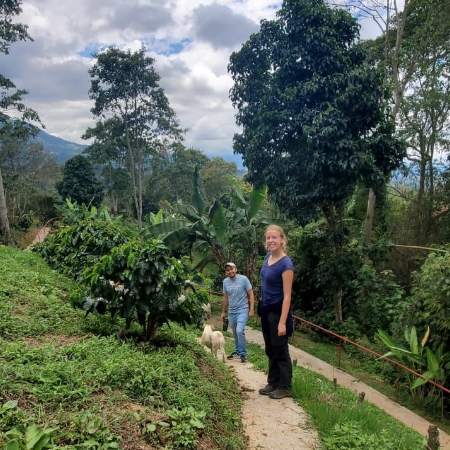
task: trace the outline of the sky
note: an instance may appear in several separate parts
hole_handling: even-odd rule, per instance
[[[161,77],[160,83],[183,128],[188,128],[183,145],[199,149],[209,157],[233,155],[232,144],[233,135],[240,130],[235,123],[235,113],[228,95],[233,83],[227,69],[231,53],[238,50],[251,34],[258,31],[261,19],[274,19],[282,3],[276,0],[42,0],[24,0],[18,21],[29,26],[28,31],[35,42],[18,42],[11,46],[9,55],[0,55],[0,73],[11,79],[17,87],[30,91],[25,98],[26,105],[37,111],[48,133],[76,143],[87,144],[80,138],[87,128],[94,126],[95,121],[90,111],[94,103],[89,99],[90,78],[88,71],[94,62],[91,54],[111,46],[136,51],[144,45],[149,56],[155,58],[155,68]],[[377,25],[366,20],[362,22],[362,37],[374,37],[379,31]]]

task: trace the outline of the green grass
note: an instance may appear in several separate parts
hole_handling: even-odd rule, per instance
[[[161,327],[156,345],[138,346],[131,338],[134,333],[124,334],[121,321],[112,323],[108,317],[91,315],[85,318],[83,312],[74,310],[68,303],[69,292],[76,287],[73,282],[49,269],[37,254],[0,247],[1,278],[0,283],[0,448],[23,449],[63,448],[68,449],[92,448],[97,449],[119,448],[124,449],[145,448],[246,449],[246,444],[241,419],[241,401],[238,388],[231,372],[208,353],[194,340],[201,332],[196,329],[185,330],[175,325]]]
[[[374,356],[360,350],[349,344],[343,346],[339,365],[338,350],[338,344],[322,340],[312,331],[307,330],[303,332],[296,331],[291,339],[290,343],[295,346],[325,362],[339,368],[385,395],[392,400],[399,403],[434,424],[447,433],[450,433],[450,422],[447,417],[442,420],[440,408],[436,404],[434,409],[429,405],[427,409],[423,400],[411,397],[408,386],[401,384],[397,387],[396,380],[398,373],[397,369],[386,361],[379,360]],[[255,318],[251,319],[248,324],[256,328],[260,327]],[[381,354],[387,352],[383,346],[374,350]],[[428,403],[433,399],[427,399]]]
[[[397,388],[396,380],[398,373],[398,369],[388,363],[348,345],[343,347],[343,351],[341,355],[340,368],[385,395],[392,400],[397,402],[434,424],[446,432],[450,434],[450,423],[447,417],[442,420],[440,406],[430,397],[425,400],[411,396],[408,385],[400,383]],[[332,365],[338,366],[338,345],[325,342],[321,342],[314,338],[314,333],[306,334],[297,332],[292,342],[303,350]],[[383,354],[388,349],[382,348],[376,348],[377,352]]]
[[[292,393],[294,400],[302,406],[310,417],[313,425],[317,430],[323,443],[323,449],[328,450],[353,449],[361,448],[367,450],[424,450],[424,440],[422,436],[375,406],[368,402],[358,404],[356,395],[350,390],[337,386],[321,375],[296,365],[293,369],[293,378]],[[249,354],[256,370],[267,370],[267,359],[262,349],[254,344],[249,344]]]

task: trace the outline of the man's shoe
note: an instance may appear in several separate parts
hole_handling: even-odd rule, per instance
[[[259,389],[259,394],[264,395],[269,395],[277,389],[269,384],[268,384],[263,388]]]
[[[240,357],[240,356],[235,350],[233,353],[228,356],[227,357],[228,360],[239,359]]]
[[[249,361],[248,360],[246,356],[242,355],[240,357],[241,363],[245,363]]]
[[[278,388],[268,394],[271,399],[281,399],[287,397],[292,397],[291,393],[287,390]]]

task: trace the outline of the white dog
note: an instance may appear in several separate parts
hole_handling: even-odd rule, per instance
[[[209,303],[205,304],[202,304],[202,308],[206,317],[206,319],[210,319],[212,314],[211,309],[211,304]]]
[[[209,324],[205,324],[204,329],[201,340],[202,344],[209,348],[217,359],[217,352],[220,351],[222,355],[222,361],[225,362],[225,340],[222,332],[218,331],[213,331],[213,326]]]

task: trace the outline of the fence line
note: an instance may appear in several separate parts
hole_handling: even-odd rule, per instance
[[[396,361],[386,357],[349,339],[345,337],[324,328],[311,322],[299,317],[294,315],[294,319],[301,322],[318,329],[339,339],[338,362],[338,368],[340,368],[342,347],[342,341],[346,342],[364,351],[380,358],[389,363],[409,372],[414,375],[420,378],[425,379],[423,375]],[[443,391],[450,394],[450,390],[436,382],[429,380],[428,382],[432,384]]]
[[[354,346],[365,352],[377,357],[412,374],[417,377],[424,379],[426,378],[423,375],[400,363],[390,358],[386,357],[382,355],[347,338],[322,327],[298,316],[294,315],[294,320],[301,322],[339,339],[338,356],[338,369],[341,365],[342,342],[345,342]],[[432,380],[428,380],[429,383],[440,389],[444,392],[450,394],[450,390],[442,385]],[[208,291],[209,295],[214,295],[220,296],[224,295],[220,292],[210,290]]]

